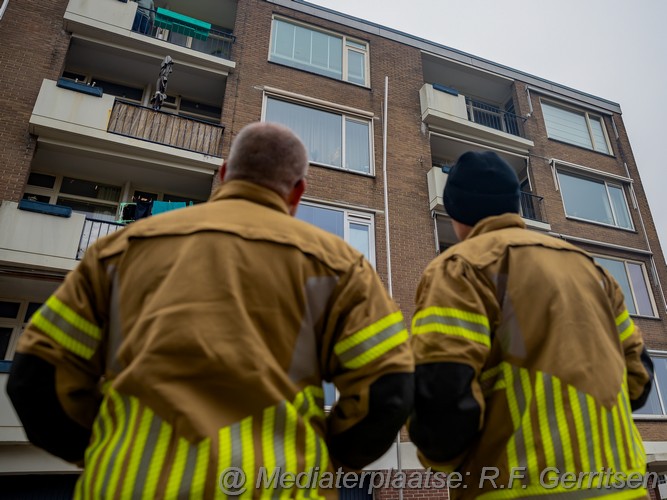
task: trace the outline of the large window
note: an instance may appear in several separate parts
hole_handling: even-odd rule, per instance
[[[667,415],[667,353],[652,353],[650,355],[654,365],[654,376],[653,385],[647,401],[644,407],[634,412],[634,415]]]
[[[543,101],[542,108],[549,138],[558,140],[611,155],[611,151],[602,117],[585,112],[550,104]]]
[[[32,172],[29,177],[23,198],[71,207],[73,211],[85,214],[93,218],[108,221],[115,220],[121,193],[121,187],[65,176]]]
[[[303,70],[365,86],[368,86],[368,78],[367,59],[368,45],[364,42],[333,33],[320,30],[282,19],[274,18],[272,25],[272,38],[270,52],[270,60]]]
[[[364,255],[369,262],[374,265],[375,259],[373,216],[344,209],[315,205],[308,202],[302,202],[299,206],[296,217],[300,219],[339,236]]]
[[[595,260],[611,274],[619,284],[624,294],[627,309],[630,314],[652,317],[656,317],[656,311],[654,301],[650,289],[648,278],[643,264],[639,262],[602,257],[595,257]]]
[[[308,151],[310,162],[363,173],[372,173],[371,136],[371,127],[370,120],[351,116],[341,113],[298,104],[268,96],[265,113],[265,121],[283,124],[295,132],[304,143]]]
[[[8,299],[0,299],[0,361],[11,360],[14,354],[19,335],[27,324],[31,317],[42,304],[38,302],[32,302]]]
[[[567,216],[614,226],[626,229],[633,229],[632,223],[625,194],[622,185],[604,180],[590,179],[559,171],[558,178]]]

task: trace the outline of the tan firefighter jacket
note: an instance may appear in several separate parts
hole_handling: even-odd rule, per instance
[[[317,481],[305,482],[313,491],[279,491],[291,483],[271,475],[276,467],[289,472],[333,470],[324,437],[345,431],[366,416],[369,385],[383,374],[413,372],[413,359],[401,314],[362,255],[335,236],[289,216],[284,201],[272,191],[244,181],[232,181],[223,185],[210,202],[139,221],[92,246],[78,267],[35,316],[21,338],[18,352],[36,354],[56,367],[57,394],[67,415],[93,432],[85,457],[84,472],[76,487],[77,498],[222,498],[221,485],[241,489],[219,475],[232,466],[246,474],[244,498],[272,495],[320,497]],[[334,381],[339,391],[341,411],[324,416],[322,380]],[[266,468],[259,490],[255,488],[260,466]]]
[[[464,241],[450,248],[428,265],[417,293],[417,309],[412,322],[412,342],[417,365],[446,362],[466,364],[473,368],[472,395],[481,409],[478,433],[469,449],[449,463],[431,463],[421,454],[422,462],[441,470],[457,470],[450,492],[453,498],[535,498],[539,495],[562,494],[564,498],[590,498],[608,494],[610,498],[636,498],[646,496],[646,491],[636,485],[638,475],[645,472],[645,457],[641,438],[632,420],[630,401],[639,398],[650,378],[639,357],[644,347],[641,335],[628,314],[619,285],[587,253],[564,241],[527,230],[519,215],[509,214],[483,219]],[[635,481],[630,489],[610,478],[611,471],[619,481],[633,472]],[[572,483],[570,474],[561,482],[563,473],[574,473],[579,483]],[[456,433],[457,429],[441,429],[442,433]],[[581,474],[598,471],[598,476]],[[608,483],[615,487],[603,490]]]

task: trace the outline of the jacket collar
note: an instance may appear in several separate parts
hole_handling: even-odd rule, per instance
[[[211,202],[219,201],[229,199],[241,199],[262,205],[275,210],[289,214],[287,205],[283,198],[277,193],[270,189],[251,182],[240,180],[226,181],[216,190],[211,198]]]
[[[513,213],[507,213],[497,216],[493,216],[482,219],[476,224],[468,235],[466,240],[485,233],[502,229],[511,228],[515,228],[515,227],[524,229],[526,226],[520,215]]]

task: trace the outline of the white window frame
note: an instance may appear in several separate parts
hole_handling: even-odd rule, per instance
[[[641,261],[610,256],[596,253],[592,256],[599,258],[616,261],[623,263],[628,283],[631,291],[632,297],[624,297],[626,302],[632,300],[636,313],[631,315],[635,317],[658,318],[657,307],[654,296],[653,289],[650,282],[645,263]],[[628,264],[632,264],[639,265],[642,271],[642,275],[648,294],[653,314],[651,315],[640,314],[634,287],[628,267]]]
[[[274,39],[276,31],[275,26],[277,21],[297,26],[333,37],[341,39],[342,45],[341,63],[342,69],[340,81],[344,81],[351,84],[369,88],[370,84],[369,46],[368,42],[336,32],[318,27],[281,16],[275,15],[272,18],[271,31],[268,60],[275,63],[284,65],[296,69],[310,72],[330,78],[335,78],[317,71],[317,66],[310,66],[305,63],[291,65],[289,59],[279,57],[273,58]],[[364,82],[363,84],[349,80],[348,68],[349,64],[349,52],[355,52],[364,55]],[[313,69],[304,69],[308,67]]]
[[[265,89],[262,114],[262,121],[267,121],[266,115],[269,99],[277,100],[289,103],[298,106],[340,115],[342,124],[341,133],[341,167],[309,159],[310,164],[334,169],[365,176],[374,176],[374,125],[372,117],[372,113],[367,113],[359,111],[314,99],[310,99],[304,96],[297,97],[293,94],[288,95],[281,93],[269,91]],[[346,122],[348,119],[355,122],[368,124],[369,171],[365,172],[348,168],[345,167],[346,153]]]
[[[13,329],[4,359],[0,359],[0,361],[11,361],[14,356],[20,335],[29,322],[30,317],[27,321],[23,321],[30,303],[43,303],[42,301],[0,297],[0,302],[4,302],[19,303],[18,313],[16,318],[0,318],[0,327],[9,328]]]
[[[653,386],[651,391],[655,391],[658,398],[658,401],[661,407],[662,413],[658,414],[647,414],[633,413],[633,419],[638,420],[667,420],[667,402],[661,393],[660,389],[660,385],[654,372],[652,380]],[[667,358],[667,352],[655,350],[647,350],[652,360],[655,358]]]
[[[578,220],[626,231],[635,231],[635,228],[626,191],[627,182],[616,180],[611,180],[602,175],[598,177],[580,173],[575,170],[571,170],[566,167],[557,166],[556,175],[559,190],[561,193],[561,199],[566,217],[570,219]],[[606,194],[609,205],[615,224],[609,224],[591,219],[587,219],[582,217],[568,214],[560,178],[560,173],[593,183],[604,184]],[[627,211],[630,224],[629,228],[618,225],[618,218],[609,190],[609,186],[620,188]]]
[[[43,196],[49,196],[49,204],[57,204],[59,197],[68,199],[74,201],[80,201],[107,207],[114,209],[114,213],[118,213],[118,208],[123,199],[123,186],[102,182],[96,180],[83,178],[64,174],[57,174],[49,172],[34,171],[30,173],[47,175],[55,178],[54,186],[50,188],[43,187],[26,184],[23,194],[31,194]],[[98,183],[119,188],[119,198],[117,202],[112,201],[64,193],[61,192],[62,183],[65,177],[87,182]],[[95,218],[94,215],[86,215],[87,219],[89,217]]]
[[[614,156],[613,150],[603,115],[594,113],[558,102],[553,101],[541,98],[542,112],[547,133],[548,138],[572,145],[610,156]],[[587,147],[580,144],[576,144],[561,138],[555,137],[549,133],[549,126],[544,109],[545,105],[560,109],[564,111],[584,117],[588,133],[588,138],[591,143],[591,148]],[[596,149],[596,140],[590,123],[592,118],[599,120],[604,138],[607,151],[603,151]]]
[[[339,206],[327,204],[312,200],[302,200],[300,205],[310,206],[323,209],[341,212],[343,213],[343,238],[349,245],[350,227],[351,224],[357,224],[369,227],[369,254],[366,258],[374,268],[376,264],[375,235],[375,225],[374,215],[366,212]]]

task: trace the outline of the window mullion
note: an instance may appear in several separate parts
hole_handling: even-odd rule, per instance
[[[592,147],[594,151],[598,151],[597,150],[595,143],[595,139],[590,122],[589,115],[586,111],[584,114],[589,137]]]
[[[345,115],[341,115],[342,120],[341,149],[341,165],[343,169],[348,169],[347,163],[346,152],[346,126],[347,118]]]

